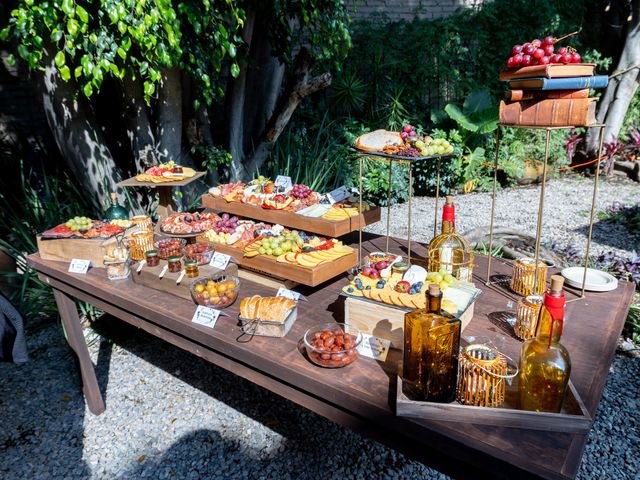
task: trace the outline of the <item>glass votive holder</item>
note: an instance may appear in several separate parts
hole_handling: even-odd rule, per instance
[[[543,297],[540,295],[529,295],[518,302],[516,313],[516,321],[514,327],[514,331],[517,337],[523,340],[527,340],[534,337],[535,335],[539,313],[543,302]]]
[[[515,261],[513,265],[513,273],[510,286],[514,292],[524,297],[535,294],[542,295],[546,288],[547,264],[538,260],[537,270],[535,264],[535,260],[528,258],[522,258]],[[536,269],[538,272],[536,283]]]

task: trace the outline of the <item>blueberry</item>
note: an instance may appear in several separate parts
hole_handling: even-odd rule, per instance
[[[348,287],[347,290],[348,293],[353,293],[354,291],[353,287]]]
[[[411,295],[416,294],[416,290],[412,288],[411,288],[408,293]]]
[[[365,290],[371,290],[371,286],[369,285],[368,284],[365,288]]]
[[[377,288],[379,289],[383,289],[384,287],[384,283],[380,282],[379,281],[376,285]]]
[[[362,284],[363,283],[356,283],[356,288],[359,290],[363,290],[364,288]]]

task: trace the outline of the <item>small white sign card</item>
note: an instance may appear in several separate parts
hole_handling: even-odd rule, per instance
[[[90,260],[78,259],[73,258],[70,262],[68,272],[82,274],[86,274],[91,264]]]
[[[221,313],[220,311],[212,308],[201,305],[197,307],[192,319],[192,322],[210,328],[214,328],[217,320]]]
[[[297,302],[301,299],[306,300],[304,296],[297,292],[287,289],[283,287],[280,287],[276,295],[276,297],[284,297],[288,298]]]
[[[345,186],[342,186],[328,193],[328,195],[329,199],[332,204],[338,202],[342,201],[350,196],[350,192],[349,191]]]
[[[231,258],[230,255],[224,254],[219,252],[215,252],[210,262],[210,266],[212,266],[221,270],[225,270],[227,267]]]
[[[291,177],[288,176],[278,175],[274,183],[279,187],[281,187],[286,190],[292,187],[292,181]]]
[[[377,360],[384,362],[386,359],[391,344],[390,340],[382,339],[362,332],[363,339],[357,349],[359,354]]]

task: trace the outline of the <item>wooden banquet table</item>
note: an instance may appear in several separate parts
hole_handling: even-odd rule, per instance
[[[82,331],[74,299],[85,301],[118,318],[338,423],[455,477],[493,477],[574,478],[579,467],[587,435],[581,434],[450,422],[403,418],[395,416],[396,379],[401,353],[392,349],[384,363],[361,357],[353,364],[341,369],[322,369],[310,363],[300,351],[300,342],[306,329],[316,323],[343,320],[344,298],[338,294],[347,281],[344,275],[315,288],[297,287],[309,300],[300,302],[297,321],[285,338],[254,337],[248,342],[237,341],[241,332],[237,324],[239,301],[225,310],[231,317],[220,316],[213,330],[190,322],[196,307],[194,303],[126,280],[108,281],[104,268],[92,268],[86,275],[68,273],[68,262],[45,261],[33,253],[28,262],[53,289],[70,345],[78,356],[85,397],[91,413],[101,414],[105,407]],[[569,350],[572,362],[571,380],[593,419],[596,411],[634,291],[633,283],[621,281],[615,291],[607,293],[588,293],[585,299],[567,304],[563,343]],[[484,278],[475,281],[484,291],[476,302],[474,317],[462,335],[480,338],[496,338],[510,335],[495,320],[500,313],[516,308],[506,297],[484,286]],[[275,295],[274,289],[242,280],[239,297],[256,294]],[[363,252],[383,249],[384,238],[367,234]],[[518,359],[519,343],[513,340],[505,343],[505,353]],[[495,273],[509,275],[512,267],[494,259]],[[486,272],[486,257],[477,258],[476,272]],[[393,240],[389,250],[403,251],[404,247],[401,241]],[[421,244],[415,252],[419,257],[427,252]]]

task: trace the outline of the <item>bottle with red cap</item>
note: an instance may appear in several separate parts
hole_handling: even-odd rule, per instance
[[[535,337],[525,342],[522,347],[519,372],[519,387],[520,405],[521,409],[543,412],[560,412],[571,372],[571,363],[568,351],[560,342],[564,324],[565,296],[563,290],[564,277],[555,274],[551,279],[551,286],[544,296],[544,302],[539,314]]]

